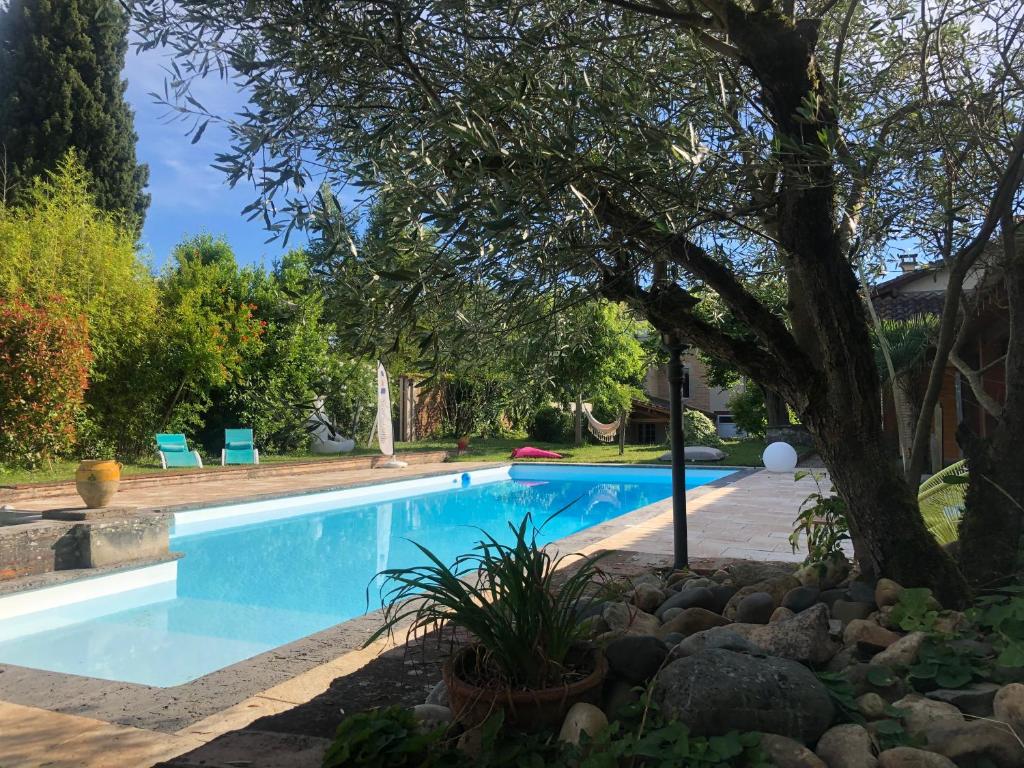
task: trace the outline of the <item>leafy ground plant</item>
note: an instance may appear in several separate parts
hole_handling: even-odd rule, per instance
[[[557,554],[537,545],[538,529],[529,514],[517,525],[508,525],[515,536],[512,544],[504,544],[485,531],[472,553],[458,557],[448,566],[425,547],[415,544],[429,560],[429,565],[382,571],[381,595],[384,606],[384,625],[367,641],[367,645],[410,620],[412,634],[429,632],[447,624],[469,632],[482,649],[480,673],[492,685],[536,690],[564,683],[570,652],[584,641],[585,629],[580,625],[575,608],[598,575],[597,563],[601,555],[588,557]],[[556,578],[556,571],[572,562],[565,578]]]
[[[801,533],[806,535],[807,556],[804,564],[820,564],[825,567],[829,560],[846,557],[842,551],[842,542],[849,539],[845,502],[833,495],[825,495],[820,482],[822,475],[811,472],[802,471],[795,474],[794,480],[798,481],[809,476],[814,480],[818,491],[807,496],[800,508],[789,541],[795,554],[799,547]]]
[[[355,714],[345,719],[338,727],[335,738],[324,757],[323,768],[450,768],[459,765],[458,754],[452,755],[443,747],[444,729],[424,731],[410,710],[395,706]]]

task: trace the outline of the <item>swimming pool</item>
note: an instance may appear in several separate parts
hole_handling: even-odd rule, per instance
[[[471,549],[484,529],[504,542],[512,538],[507,524],[519,522],[528,511],[539,525],[558,508],[569,507],[546,524],[538,537],[541,544],[557,540],[672,495],[669,470],[660,468],[533,465],[503,467],[274,500],[177,512],[170,547],[184,554],[181,560],[131,572],[133,581],[103,577],[0,598],[0,662],[71,674],[162,687],[175,686],[381,607],[372,579],[381,569],[422,564],[426,560],[411,542],[421,543],[447,562]],[[690,469],[687,473],[688,490],[730,474],[730,470]]]

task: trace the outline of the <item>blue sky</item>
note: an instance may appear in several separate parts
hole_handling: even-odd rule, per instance
[[[264,243],[268,236],[260,220],[249,222],[239,212],[256,197],[253,187],[240,183],[232,190],[220,172],[209,167],[216,154],[228,147],[228,132],[224,126],[211,123],[198,143],[193,145],[185,134],[190,124],[166,118],[166,108],[154,103],[148,92],[162,93],[168,57],[159,50],[138,54],[130,47],[123,76],[128,80],[127,98],[135,112],[135,127],[139,137],[137,152],[139,161],[148,164],[150,170],[149,189],[152,199],[147,215],[142,240],[153,267],[158,270],[165,262],[174,246],[185,237],[202,232],[225,236],[234,249],[238,261],[244,264],[263,263],[269,266],[284,253],[281,241]],[[231,114],[246,101],[231,85],[212,77],[194,85],[194,95],[214,113]],[[288,247],[302,244],[293,234]]]

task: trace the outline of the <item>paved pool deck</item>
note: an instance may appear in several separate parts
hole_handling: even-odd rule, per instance
[[[0,765],[4,768],[142,768],[193,750],[225,733],[244,727],[261,716],[283,711],[323,693],[335,678],[355,671],[392,645],[383,640],[364,650],[360,646],[375,627],[378,617],[371,613],[219,671],[184,686],[161,689],[0,665]],[[803,554],[793,554],[787,539],[801,502],[816,489],[809,477],[795,483],[792,475],[742,470],[732,476],[686,493],[690,556],[696,558],[799,561]],[[373,469],[267,479],[259,484],[251,479],[210,487],[174,487],[139,489],[138,496],[118,499],[121,504],[163,508],[175,504],[207,504],[264,494],[276,495],[399,479],[445,471],[462,472],[494,463],[460,462],[456,464],[417,465],[397,470]],[[558,541],[562,551],[620,550],[637,569],[670,565],[672,550],[672,500],[664,500]],[[46,509],[76,501],[53,496],[45,500]]]

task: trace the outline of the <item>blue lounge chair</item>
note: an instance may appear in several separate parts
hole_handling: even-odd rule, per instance
[[[259,456],[258,451],[254,446],[253,429],[225,429],[225,447],[222,451],[222,465],[233,464],[259,464]]]
[[[162,468],[175,467],[192,467],[203,468],[202,460],[197,450],[189,450],[185,435],[178,433],[161,433],[156,435],[156,443],[161,460]]]

